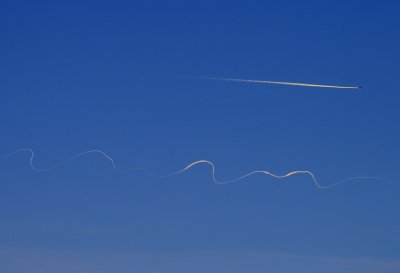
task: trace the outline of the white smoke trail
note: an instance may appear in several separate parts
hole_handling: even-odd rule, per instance
[[[236,82],[248,83],[265,84],[288,85],[293,86],[312,87],[323,88],[344,89],[359,89],[362,87],[360,86],[345,86],[333,85],[313,84],[306,83],[290,82],[282,82],[278,81],[260,80],[243,79],[231,78],[210,77],[209,77],[200,77],[204,79],[215,80],[223,81]]]
[[[134,171],[142,171],[150,176],[158,178],[165,178],[181,174],[198,165],[203,164],[208,164],[211,168],[212,179],[215,184],[223,185],[237,182],[255,174],[263,174],[278,179],[283,179],[295,175],[304,174],[309,176],[316,187],[320,189],[325,189],[334,187],[345,182],[356,180],[376,180],[385,183],[387,183],[397,188],[399,187],[388,180],[378,177],[359,176],[357,177],[349,177],[327,185],[321,185],[311,171],[305,170],[295,170],[282,175],[278,175],[269,171],[263,170],[256,170],[230,180],[221,181],[216,178],[216,168],[213,162],[206,160],[200,160],[192,162],[185,167],[177,171],[164,175],[154,174],[146,169],[137,167],[133,168],[123,169],[118,168],[113,158],[103,151],[95,149],[79,153],[60,163],[51,167],[45,169],[39,168],[34,165],[34,160],[35,154],[32,148],[22,148],[14,151],[2,157],[2,160],[19,153],[26,152],[30,154],[29,161],[29,165],[32,170],[36,172],[47,172],[62,166],[85,155],[92,154],[92,153],[99,154],[109,161],[114,171],[121,173],[124,173]]]

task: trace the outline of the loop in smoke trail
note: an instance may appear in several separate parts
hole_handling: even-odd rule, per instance
[[[397,188],[398,186],[385,179],[378,177],[372,177],[362,176],[346,178],[327,185],[321,185],[311,171],[305,170],[295,170],[282,175],[278,175],[272,172],[264,170],[256,170],[230,180],[221,181],[216,178],[216,168],[213,162],[208,160],[200,160],[192,162],[185,167],[177,171],[165,175],[155,174],[146,169],[138,167],[123,169],[118,168],[113,158],[103,151],[96,149],[86,151],[79,153],[64,161],[51,167],[45,169],[36,167],[34,164],[34,160],[35,154],[32,148],[24,148],[13,151],[5,156],[1,159],[5,159],[19,153],[26,152],[30,154],[29,160],[28,162],[31,169],[36,172],[48,172],[67,164],[85,155],[92,154],[92,153],[99,154],[109,161],[114,171],[121,173],[125,173],[133,171],[144,171],[147,175],[158,178],[165,178],[170,177],[184,173],[194,167],[201,164],[205,164],[211,166],[211,175],[212,179],[215,184],[224,185],[240,181],[255,174],[263,174],[278,179],[284,179],[295,175],[304,174],[309,176],[317,188],[322,189],[332,188],[340,184],[354,180],[376,180],[385,183],[387,183]]]

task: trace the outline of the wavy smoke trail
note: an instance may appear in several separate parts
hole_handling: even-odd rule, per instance
[[[45,169],[39,168],[34,165],[34,160],[35,154],[33,149],[27,148],[23,148],[14,151],[2,157],[2,159],[5,159],[19,153],[26,152],[30,154],[29,161],[29,165],[32,170],[36,172],[47,172],[67,164],[85,155],[96,153],[102,156],[110,162],[113,170],[120,173],[124,173],[134,171],[142,171],[150,176],[158,178],[165,178],[181,174],[198,165],[203,164],[208,164],[211,168],[212,179],[215,184],[223,185],[237,182],[255,174],[263,174],[278,179],[283,179],[294,175],[303,174],[308,175],[311,179],[316,187],[320,189],[326,189],[334,187],[340,184],[354,180],[376,180],[385,183],[387,183],[397,188],[397,185],[383,178],[377,177],[360,176],[354,177],[349,177],[327,185],[321,185],[311,171],[305,170],[295,170],[282,175],[278,175],[266,170],[256,170],[230,180],[221,181],[216,178],[216,169],[214,163],[208,160],[200,160],[192,162],[185,167],[169,174],[161,175],[152,173],[146,169],[137,167],[133,168],[123,169],[118,168],[113,158],[103,151],[95,149],[79,153],[60,163],[51,167]]]
[[[312,87],[323,88],[344,89],[359,89],[362,87],[360,86],[345,86],[333,85],[313,84],[306,83],[290,82],[283,82],[277,81],[261,80],[241,79],[233,78],[213,77],[199,77],[201,78],[211,80],[227,81],[232,82],[252,83],[261,84],[266,84],[287,85],[293,86]]]

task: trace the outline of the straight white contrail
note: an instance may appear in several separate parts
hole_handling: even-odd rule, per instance
[[[248,83],[265,84],[286,85],[292,86],[311,87],[323,88],[344,89],[359,89],[362,87],[360,86],[346,86],[334,85],[312,84],[308,83],[288,82],[275,81],[263,80],[241,79],[236,78],[232,78],[210,77],[202,77],[203,79],[216,80],[222,81],[237,82]]]
[[[357,180],[374,180],[389,184],[397,188],[398,186],[387,180],[379,177],[360,176],[356,177],[349,177],[327,185],[321,185],[311,171],[305,170],[294,170],[282,175],[279,175],[266,170],[255,170],[235,178],[229,180],[221,181],[216,178],[216,168],[213,162],[208,160],[200,160],[192,162],[185,167],[177,171],[163,175],[155,174],[147,170],[147,169],[135,167],[136,168],[121,169],[117,166],[114,159],[109,155],[103,151],[95,149],[79,153],[58,164],[48,168],[39,168],[35,166],[34,161],[35,154],[32,148],[24,148],[13,151],[1,158],[4,159],[19,153],[26,153],[30,154],[28,163],[31,169],[36,172],[47,172],[62,166],[85,155],[92,154],[99,154],[107,160],[109,161],[113,170],[119,173],[124,173],[134,171],[142,171],[153,177],[160,178],[165,178],[181,174],[198,165],[203,164],[209,165],[211,168],[211,177],[214,183],[222,185],[237,182],[255,174],[263,174],[278,179],[284,179],[296,175],[301,175],[301,174],[309,176],[316,187],[320,189],[325,189],[334,187],[345,182]]]

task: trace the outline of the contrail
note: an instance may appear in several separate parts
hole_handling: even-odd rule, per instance
[[[362,87],[360,86],[346,86],[334,85],[312,84],[308,83],[288,82],[262,80],[242,79],[232,78],[208,77],[200,77],[200,78],[212,80],[226,81],[233,82],[252,83],[261,84],[265,84],[286,85],[294,86],[311,87],[323,88],[344,89],[359,89]]]
[[[170,177],[184,173],[194,167],[201,164],[205,164],[211,166],[211,178],[215,184],[223,185],[237,182],[253,175],[258,174],[263,174],[278,179],[284,179],[296,175],[301,175],[301,174],[309,176],[316,187],[320,189],[326,189],[334,187],[345,182],[357,180],[374,180],[389,184],[397,188],[397,185],[383,178],[377,177],[362,176],[346,178],[327,185],[321,185],[316,178],[316,177],[311,171],[305,170],[295,170],[282,175],[279,175],[266,170],[255,170],[235,178],[229,180],[221,181],[216,178],[216,168],[213,162],[208,160],[200,160],[192,162],[183,168],[171,173],[163,175],[153,173],[143,168],[137,167],[125,169],[119,169],[113,158],[103,151],[95,149],[79,153],[64,161],[58,164],[48,168],[39,168],[35,166],[34,161],[35,154],[33,149],[27,148],[23,148],[14,151],[2,157],[3,160],[14,155],[25,152],[29,154],[29,165],[32,170],[36,172],[47,172],[67,164],[83,156],[90,154],[99,154],[107,160],[109,161],[113,170],[119,173],[125,173],[133,171],[142,171],[150,176],[158,178],[165,178]]]

